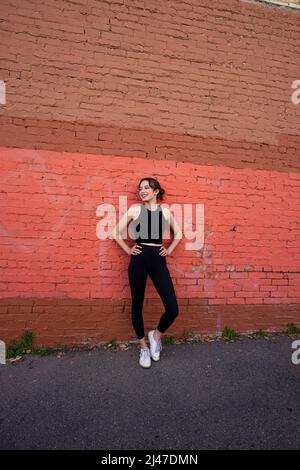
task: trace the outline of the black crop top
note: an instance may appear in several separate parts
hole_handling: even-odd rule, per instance
[[[157,209],[153,211],[148,209],[141,203],[141,210],[138,218],[132,221],[133,237],[136,243],[142,243],[140,242],[149,243],[162,244],[162,237],[164,230],[167,225],[167,222],[163,214],[162,208],[158,205]]]

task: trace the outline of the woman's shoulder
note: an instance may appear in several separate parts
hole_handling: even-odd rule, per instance
[[[168,220],[170,219],[170,211],[169,207],[161,206],[162,211],[165,218]]]

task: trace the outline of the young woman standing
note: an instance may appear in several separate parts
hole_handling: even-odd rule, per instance
[[[130,285],[132,300],[131,316],[133,326],[140,343],[140,351],[139,364],[143,367],[151,367],[151,359],[158,361],[162,348],[161,339],[162,335],[173,322],[179,313],[177,300],[172,280],[166,262],[166,256],[170,255],[182,238],[182,233],[172,214],[169,209],[163,208],[157,203],[157,199],[162,200],[164,191],[156,179],[150,177],[141,179],[138,187],[139,195],[143,204],[132,205],[123,216],[112,232],[114,239],[127,254],[131,256],[128,268],[128,276]],[[148,274],[163,302],[165,310],[156,329],[148,332],[150,351],[145,339],[142,312],[146,282]],[[131,249],[121,237],[121,233],[129,223],[133,232],[133,238],[137,241]],[[162,236],[166,225],[174,231],[174,239],[167,249],[163,245]]]

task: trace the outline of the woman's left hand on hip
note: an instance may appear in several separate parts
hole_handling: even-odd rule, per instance
[[[170,252],[168,248],[166,248],[162,245],[160,248],[160,255],[162,256],[166,256],[170,254]]]

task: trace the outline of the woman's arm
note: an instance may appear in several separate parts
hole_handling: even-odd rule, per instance
[[[130,207],[129,209],[121,218],[117,224],[114,228],[111,233],[113,238],[118,244],[128,255],[131,254],[131,249],[125,242],[121,237],[121,232],[126,228],[128,224],[133,218],[132,210]]]
[[[167,250],[168,254],[171,254],[172,252],[175,248],[182,238],[183,236],[182,232],[173,215],[169,209],[168,208],[167,214],[168,212],[168,217],[170,225],[174,233],[174,237],[171,243],[168,247]]]

